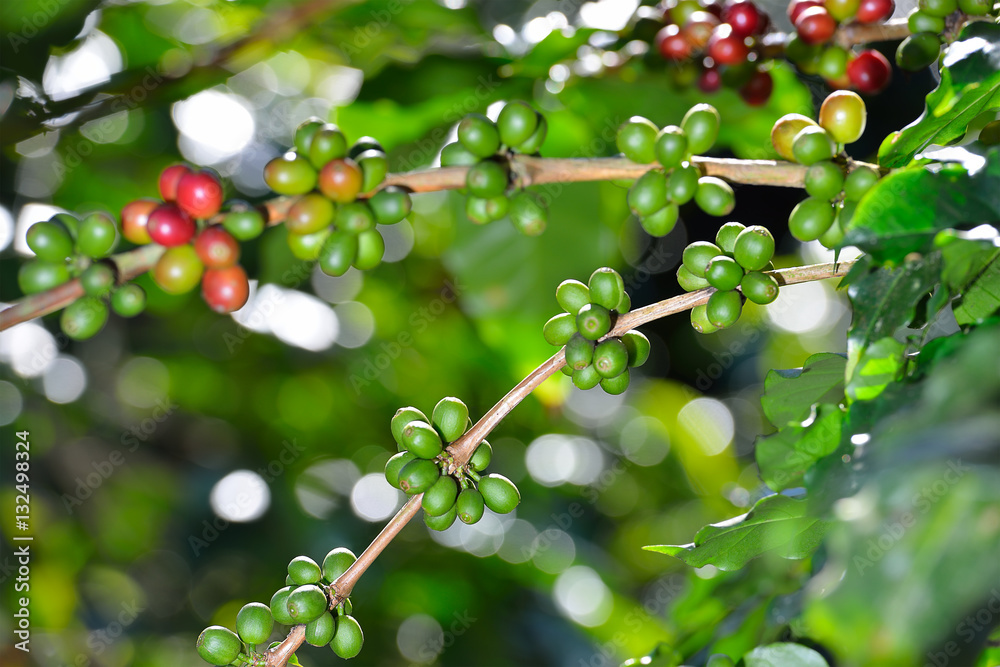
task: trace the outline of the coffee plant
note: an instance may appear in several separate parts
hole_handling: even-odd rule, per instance
[[[14,426],[4,525],[21,569],[4,579],[14,664],[195,664],[275,667],[355,659],[363,663],[480,664],[711,666],[1000,665],[1000,7],[991,0],[835,0],[540,3],[315,0],[296,4],[167,1],[158,3],[16,2],[3,9],[3,179],[0,419]],[[375,536],[347,510],[371,523],[389,520]]]

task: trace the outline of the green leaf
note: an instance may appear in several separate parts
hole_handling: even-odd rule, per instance
[[[795,500],[783,495],[772,495],[759,500],[749,513],[703,528],[696,534],[694,543],[683,545],[654,545],[642,547],[647,550],[674,556],[692,567],[700,567],[711,564],[724,571],[738,570],[752,559],[767,553],[773,553],[784,558],[801,559],[811,555],[818,546],[829,525],[826,521],[806,515],[806,502]]]
[[[854,282],[847,291],[853,305],[854,317],[848,334],[849,342],[849,360],[854,358],[850,356],[850,352],[858,352],[872,341],[890,336],[899,328],[911,322],[915,315],[917,304],[935,287],[940,277],[941,258],[939,253],[934,253],[917,260],[908,262],[896,269],[882,268]],[[847,375],[851,375],[852,363],[848,362]]]
[[[927,96],[925,110],[919,118],[899,132],[894,141],[885,143],[879,152],[879,162],[883,167],[892,168],[906,166],[916,154],[931,144],[946,144],[964,135],[970,123],[983,111],[1000,104],[1000,27],[990,22],[973,22],[966,25],[942,56],[941,83]]]
[[[989,255],[988,262],[970,284],[966,287],[954,309],[955,318],[960,325],[981,323],[1000,309],[1000,251],[995,251]]]
[[[900,261],[909,253],[930,251],[935,233],[942,230],[1000,219],[1000,148],[994,147],[984,153],[985,163],[972,174],[957,163],[942,164],[938,163],[901,170],[883,177],[860,201],[845,236],[844,245],[854,245],[868,252],[879,262]]]
[[[802,368],[786,370],[770,370],[766,376],[764,393],[761,399],[762,406],[765,414],[772,424],[779,429],[789,424],[799,424],[808,417],[814,405],[818,403],[839,403],[843,397],[846,358],[842,355],[830,353],[821,353],[809,357]]]
[[[843,414],[836,405],[820,405],[815,419],[807,426],[788,426],[775,434],[758,438],[755,444],[755,455],[762,479],[773,490],[777,491],[802,485],[801,481],[806,472],[820,459],[833,453],[840,443]],[[843,383],[843,357],[841,361],[840,380]],[[842,386],[839,395],[844,395]]]
[[[865,348],[854,368],[845,390],[847,397],[852,401],[866,401],[877,397],[899,376],[904,364],[905,346],[894,338],[888,337],[875,342]]]
[[[811,648],[799,644],[789,643],[776,643],[765,646],[759,646],[743,656],[743,664],[747,667],[829,667],[827,663],[820,653]]]

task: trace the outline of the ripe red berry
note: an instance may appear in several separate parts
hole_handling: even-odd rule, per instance
[[[196,226],[192,218],[175,204],[165,203],[158,206],[148,215],[147,231],[152,241],[166,247],[171,247],[186,244],[194,237]]]
[[[230,313],[243,307],[247,303],[249,292],[249,283],[244,269],[237,264],[226,268],[206,270],[202,279],[202,295],[207,304],[215,311],[221,313]]]
[[[217,214],[223,202],[223,190],[221,184],[215,174],[209,171],[196,171],[181,176],[177,185],[177,205],[194,218],[207,218]]]
[[[698,80],[698,86],[700,90],[706,93],[711,93],[716,91],[721,87],[722,81],[721,73],[715,67],[703,70]]]
[[[724,11],[724,5],[716,0],[700,0],[701,10],[709,13],[721,19]]]
[[[138,199],[126,204],[121,211],[122,229],[123,236],[132,243],[139,245],[147,244],[152,241],[147,228],[149,214],[162,203],[152,199]]]
[[[847,65],[847,74],[852,85],[860,92],[868,94],[873,94],[881,91],[889,82],[891,78],[891,67],[888,60],[879,52],[874,50],[866,50],[858,54],[856,58]]]
[[[675,24],[671,24],[660,29],[655,38],[656,44],[660,53],[665,59],[674,60],[685,60],[691,55],[692,49],[691,45],[681,33],[680,28]]]
[[[755,106],[761,106],[767,103],[773,90],[773,79],[770,73],[766,71],[756,70],[750,80],[739,89],[739,94],[748,105]]]
[[[731,25],[723,23],[715,28],[708,43],[707,52],[717,65],[735,65],[743,63],[749,54],[749,50],[744,41],[744,37],[734,34]]]
[[[167,202],[172,202],[176,200],[177,196],[177,190],[180,179],[185,175],[191,172],[190,168],[186,165],[182,164],[175,164],[166,168],[161,172],[158,185],[162,199]]]
[[[787,13],[789,19],[794,26],[800,14],[807,9],[813,7],[824,7],[822,0],[793,0],[788,4]]]
[[[747,37],[763,33],[766,21],[766,17],[751,0],[730,0],[725,6],[722,16],[722,20],[732,26],[733,33],[742,37]]]
[[[234,265],[240,256],[240,247],[238,242],[230,233],[220,226],[212,226],[203,230],[194,241],[194,248],[203,264],[210,269],[220,269]]]
[[[837,22],[829,13],[824,6],[809,7],[800,12],[794,24],[800,39],[807,44],[812,45],[825,44],[833,35],[837,26]]]
[[[343,158],[329,161],[321,170],[319,176],[319,188],[325,197],[337,203],[346,203],[354,201],[361,189],[362,183],[362,172],[357,163],[352,158]]]
[[[709,40],[714,29],[720,24],[720,20],[715,15],[705,11],[696,11],[691,14],[681,30],[681,32],[694,49],[703,49]]]
[[[894,0],[861,0],[856,16],[856,20],[860,23],[876,23],[883,22],[889,18],[893,13],[895,9],[895,4]]]

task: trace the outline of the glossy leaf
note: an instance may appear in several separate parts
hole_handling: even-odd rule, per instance
[[[808,358],[802,368],[786,370],[770,370],[765,379],[764,392],[761,402],[765,415],[778,429],[786,425],[800,423],[808,417],[813,406],[818,403],[837,403],[842,400],[846,359],[843,355],[828,353],[819,353]]]
[[[755,455],[762,479],[773,490],[777,491],[802,485],[802,477],[818,460],[834,452],[840,443],[843,414],[837,406],[821,405],[814,420],[807,426],[789,425],[773,435],[758,438],[755,444]],[[841,382],[843,379],[843,359],[841,358]]]

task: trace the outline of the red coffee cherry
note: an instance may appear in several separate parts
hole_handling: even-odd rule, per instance
[[[681,30],[681,33],[694,48],[699,50],[704,48],[710,38],[713,31],[720,23],[719,18],[709,12],[703,11],[696,11],[691,14]]]
[[[794,25],[799,36],[805,44],[814,45],[823,44],[830,40],[836,30],[837,22],[823,6],[806,8],[799,13]]]
[[[873,50],[865,50],[847,65],[847,74],[853,87],[862,93],[871,94],[879,92],[886,87],[891,79],[891,67],[888,61],[880,52]]]
[[[218,213],[223,201],[223,191],[222,186],[215,174],[207,170],[203,170],[182,175],[177,185],[177,205],[191,216],[199,219],[208,218]]]
[[[720,72],[714,67],[703,70],[698,80],[698,85],[699,89],[706,93],[716,92],[721,87],[722,79]]]
[[[723,21],[731,26],[734,34],[743,37],[747,37],[762,34],[768,22],[765,14],[750,0],[730,0],[726,4],[721,17]]]
[[[692,50],[692,46],[682,34],[679,27],[675,24],[670,24],[661,29],[657,34],[655,40],[658,49],[660,53],[665,59],[672,60],[684,60],[691,56]]]
[[[208,269],[222,269],[233,265],[239,260],[240,248],[238,241],[227,231],[223,227],[216,225],[205,229],[195,238],[194,247],[199,258]]]
[[[789,19],[794,26],[800,14],[807,9],[813,7],[824,7],[822,0],[793,0],[788,4],[787,13]]]
[[[719,65],[737,65],[743,63],[749,54],[749,49],[745,43],[745,37],[735,34],[731,26],[724,23],[714,29],[708,43],[707,50],[708,55]]]
[[[249,284],[247,276],[243,268],[237,264],[226,268],[216,269],[207,269],[202,279],[202,295],[207,304],[215,311],[221,313],[229,313],[240,309],[247,303],[249,292]]]
[[[162,203],[152,199],[138,199],[126,204],[121,211],[122,231],[123,236],[132,243],[139,245],[149,244],[151,240],[147,227],[149,214]]]
[[[148,234],[153,241],[165,247],[179,246],[189,242],[195,236],[196,226],[192,218],[175,204],[164,203],[153,210],[149,215],[147,226]]]
[[[746,103],[751,106],[761,106],[767,103],[773,90],[773,79],[770,73],[766,71],[757,70],[746,84],[739,89],[739,94]]]
[[[856,16],[856,20],[860,23],[878,23],[886,21],[893,13],[895,9],[895,4],[894,0],[861,0]]]
[[[175,164],[164,169],[160,174],[158,186],[162,199],[167,202],[172,202],[176,200],[177,196],[177,188],[181,177],[191,172],[190,168],[186,165],[182,164]]]
[[[319,188],[325,197],[337,203],[346,203],[354,201],[361,189],[362,181],[362,173],[360,168],[354,160],[350,158],[332,160],[322,167],[319,176]]]

